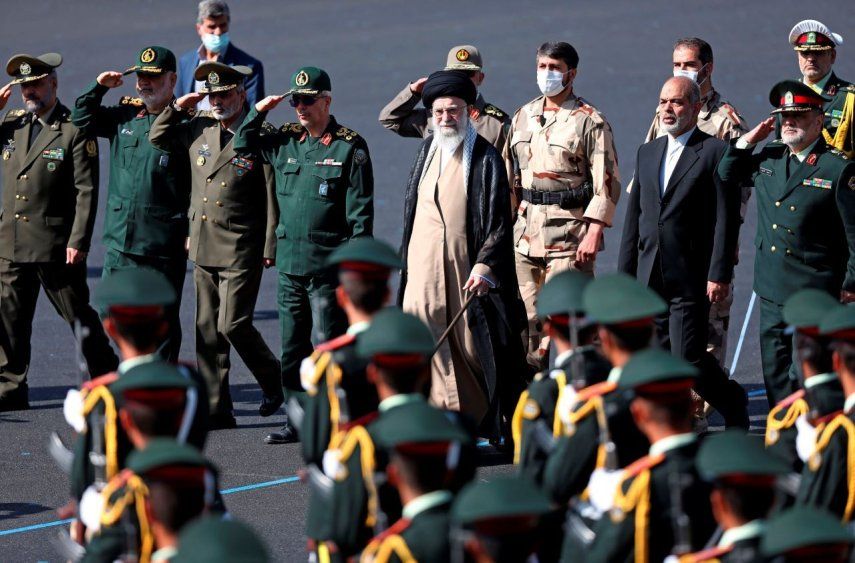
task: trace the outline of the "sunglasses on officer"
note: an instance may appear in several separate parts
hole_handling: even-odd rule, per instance
[[[306,95],[292,95],[289,101],[290,106],[295,108],[302,104],[304,106],[312,106],[318,101],[319,97],[310,96]]]

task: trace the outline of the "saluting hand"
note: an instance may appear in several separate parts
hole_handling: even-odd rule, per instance
[[[255,104],[255,109],[259,112],[269,111],[275,108],[285,97],[285,95],[272,95],[266,97]]]
[[[409,84],[410,91],[416,94],[421,94],[423,90],[424,85],[428,78],[426,77],[422,77]]]
[[[750,144],[755,144],[760,142],[767,138],[772,131],[774,131],[775,125],[775,117],[770,117],[760,122],[755,128],[754,128],[743,136],[743,139]]]
[[[114,71],[107,71],[98,75],[96,81],[101,85],[110,88],[115,88],[123,84],[123,78],[122,73]]]
[[[187,110],[195,108],[198,103],[208,94],[204,93],[198,93],[194,92],[185,95],[175,100],[175,105],[182,109]]]
[[[2,110],[6,105],[11,95],[12,89],[13,84],[7,84],[0,89],[0,110]]]

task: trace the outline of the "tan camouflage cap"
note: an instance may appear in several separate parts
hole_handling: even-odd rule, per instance
[[[460,45],[452,48],[448,53],[446,65],[444,70],[482,70],[483,64],[480,52],[475,46],[469,45]]]

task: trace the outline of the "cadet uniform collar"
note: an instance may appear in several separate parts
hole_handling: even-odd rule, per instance
[[[809,84],[805,78],[802,78],[802,82],[812,88],[816,92],[821,94],[825,91],[827,84],[832,76],[834,72],[830,70],[827,74],[815,84]]]
[[[766,527],[764,520],[758,519],[749,522],[741,526],[725,530],[722,535],[718,544],[719,547],[726,547],[731,546],[738,542],[758,537],[763,533]]]
[[[158,353],[154,351],[154,353],[144,355],[125,360],[120,363],[117,369],[118,374],[122,374],[133,368],[146,363],[158,360],[160,357]]]
[[[424,400],[424,397],[418,393],[412,393],[408,394],[396,394],[381,401],[378,406],[378,411],[382,413],[396,407]]]
[[[402,517],[411,521],[417,516],[422,513],[437,506],[451,502],[453,498],[452,493],[446,490],[438,490],[420,496],[407,503],[403,508],[402,513]]]
[[[691,444],[697,440],[697,436],[694,433],[690,432],[669,436],[659,440],[650,446],[649,451],[650,456],[655,456],[665,454],[670,451]]]
[[[360,333],[365,331],[370,325],[370,321],[362,321],[353,324],[348,327],[346,334],[351,335],[356,335]]]
[[[799,162],[804,162],[805,159],[811,154],[818,143],[821,137],[818,137],[812,144],[797,153],[789,153],[795,155]]]
[[[555,358],[554,365],[557,367],[562,365],[574,355],[574,350],[570,349],[560,354]]]
[[[818,374],[811,377],[805,379],[803,385],[805,389],[809,389],[837,379],[838,377],[835,372],[829,372],[831,373]]]
[[[611,369],[607,378],[607,382],[616,384],[618,383],[622,372],[622,367],[615,366]]]
[[[848,395],[844,403],[844,413],[850,413],[855,407],[855,393]]]
[[[168,561],[174,558],[178,553],[177,548],[173,546],[169,546],[160,549],[154,552],[151,557],[151,561]]]

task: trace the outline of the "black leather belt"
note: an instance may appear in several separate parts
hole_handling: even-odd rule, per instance
[[[593,189],[590,182],[586,182],[576,188],[560,191],[541,191],[522,188],[522,199],[536,205],[558,205],[564,209],[572,209],[586,207],[590,202],[593,196]]]

